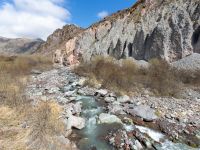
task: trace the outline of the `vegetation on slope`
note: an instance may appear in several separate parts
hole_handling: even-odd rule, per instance
[[[145,89],[149,89],[154,95],[161,96],[170,96],[177,97],[179,92],[184,84],[194,85],[194,81],[198,86],[199,84],[199,72],[195,72],[191,73],[181,70],[177,70],[171,67],[166,61],[162,60],[154,59],[150,61],[150,66],[147,68],[140,68],[134,63],[132,59],[122,60],[121,63],[117,62],[114,58],[110,57],[97,57],[89,63],[82,63],[74,69],[75,73],[84,76],[88,77],[89,79],[86,83],[94,86],[100,84],[103,88],[107,88],[116,92],[120,94],[128,94],[130,95],[141,92],[141,90]]]
[[[41,72],[52,68],[52,64],[51,60],[43,57],[34,55],[28,56],[14,56],[10,57],[4,56],[0,56],[0,136],[0,149],[5,150],[10,149],[14,149],[23,150],[27,149],[27,141],[30,149],[34,148],[36,147],[31,146],[36,144],[37,148],[35,149],[48,149],[47,145],[55,141],[51,138],[62,130],[62,126],[58,119],[59,117],[60,110],[59,106],[52,102],[48,103],[40,103],[36,106],[32,106],[29,100],[24,96],[24,90],[29,79],[29,76],[35,68]]]

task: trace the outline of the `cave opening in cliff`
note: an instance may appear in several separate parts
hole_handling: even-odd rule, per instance
[[[198,52],[199,54],[200,50],[200,25],[194,32],[192,38],[192,45],[194,49],[194,52]]]

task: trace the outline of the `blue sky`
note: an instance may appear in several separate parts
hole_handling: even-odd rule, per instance
[[[100,18],[97,17],[97,14],[102,11],[106,11],[110,14],[119,10],[132,6],[135,1],[136,0],[71,0],[66,5],[72,15],[72,22],[79,25],[83,27],[86,27],[95,22],[99,20]]]
[[[82,27],[86,28],[93,23],[102,19],[102,18],[119,10],[130,7],[134,4],[136,0],[0,0],[0,16],[1,20],[0,25],[0,36],[12,38],[22,37],[31,38],[41,38],[45,40],[53,31],[67,24],[75,24]]]

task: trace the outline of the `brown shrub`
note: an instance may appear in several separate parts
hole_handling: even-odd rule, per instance
[[[28,78],[28,76],[31,72],[32,69],[38,69],[42,71],[45,70],[49,69],[53,66],[50,59],[35,55],[27,56],[23,55],[25,56],[0,56],[0,98],[1,96],[0,103],[1,103],[14,107],[21,105],[25,102],[23,95],[23,91],[25,86],[26,86],[26,82]]]
[[[80,66],[75,67],[74,70],[75,73],[81,76],[88,76],[91,72],[92,71],[91,68],[91,64],[87,63],[82,63],[80,64],[78,65]]]
[[[196,70],[196,71],[180,70],[175,70],[175,74],[178,79],[183,83],[186,85],[199,86],[200,86],[200,71]]]
[[[97,83],[101,83],[102,87],[110,89],[120,94],[132,94],[141,90],[141,88],[149,88],[157,95],[172,96],[176,96],[179,90],[179,81],[176,77],[174,72],[171,68],[167,62],[161,60],[155,59],[151,61],[150,68],[146,69],[138,68],[135,64],[132,59],[120,60],[122,61],[118,62],[113,58],[109,57],[102,57],[98,57],[94,58],[91,62],[86,64],[82,63],[76,69],[75,67],[75,72],[81,75],[88,76],[90,81],[86,82],[94,86],[94,81]]]
[[[150,87],[157,95],[172,96],[176,96],[180,89],[180,84],[179,79],[178,81],[176,77],[174,71],[167,62],[163,60],[154,59],[150,61],[150,67],[148,70],[148,74],[147,79],[148,87]]]
[[[56,138],[53,138],[53,136],[60,133],[63,127],[62,123],[57,119],[59,118],[60,108],[54,103],[50,102],[49,104],[44,102],[40,103],[37,108],[32,108],[32,105],[29,104],[29,102],[24,95],[24,89],[28,80],[32,70],[35,69],[42,71],[48,70],[52,67],[52,63],[50,59],[39,56],[34,55],[28,56],[22,56],[9,57],[5,56],[0,56],[0,105],[3,107],[7,107],[12,110],[15,111],[17,116],[20,115],[21,117],[20,124],[25,120],[31,126],[25,134],[20,134],[20,141],[23,145],[27,139],[31,137],[31,144],[34,146],[39,146],[39,149],[49,149],[46,144],[50,143],[52,144]],[[8,125],[12,123],[9,119],[4,126],[10,130],[12,128]],[[13,141],[7,140],[3,140],[9,143],[2,145],[7,147]],[[18,144],[13,142],[13,146],[11,147],[18,147]],[[16,121],[19,119],[15,117],[12,121]],[[9,136],[11,139],[12,132]],[[0,127],[1,125],[1,117],[0,119]],[[28,137],[29,130],[31,130]],[[16,126],[19,126],[19,122]],[[15,135],[18,136],[19,134]],[[16,149],[12,148],[10,149]],[[1,150],[1,145],[0,148]]]
[[[134,73],[138,72],[137,71],[137,68],[132,60],[125,60],[120,63],[122,64],[117,63],[117,62],[114,58],[110,57],[101,57],[99,56],[94,58],[91,62],[86,64],[82,63],[82,64],[75,68],[74,72],[80,75],[88,76],[90,81],[86,82],[93,85],[91,86],[95,86],[93,81],[99,81],[95,83],[99,83],[102,84],[102,87],[111,89],[120,94],[125,93],[133,92],[135,87]]]
[[[64,132],[64,126],[60,119],[59,118],[61,111],[61,107],[60,109],[59,105],[54,102],[49,102],[45,101],[47,102],[41,102],[30,112],[31,116],[28,118],[31,118],[31,123],[30,121],[31,127],[31,131],[29,135],[30,137],[30,147],[37,147],[37,149],[43,149],[47,148],[49,144],[54,143],[53,138],[54,140],[54,136],[59,135],[61,135],[62,132]]]

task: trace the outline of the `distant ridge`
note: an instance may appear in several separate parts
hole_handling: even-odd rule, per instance
[[[36,39],[20,38],[11,38],[1,37],[0,35],[0,54],[3,55],[20,54],[31,54],[35,52],[38,48],[44,41],[40,39]]]

